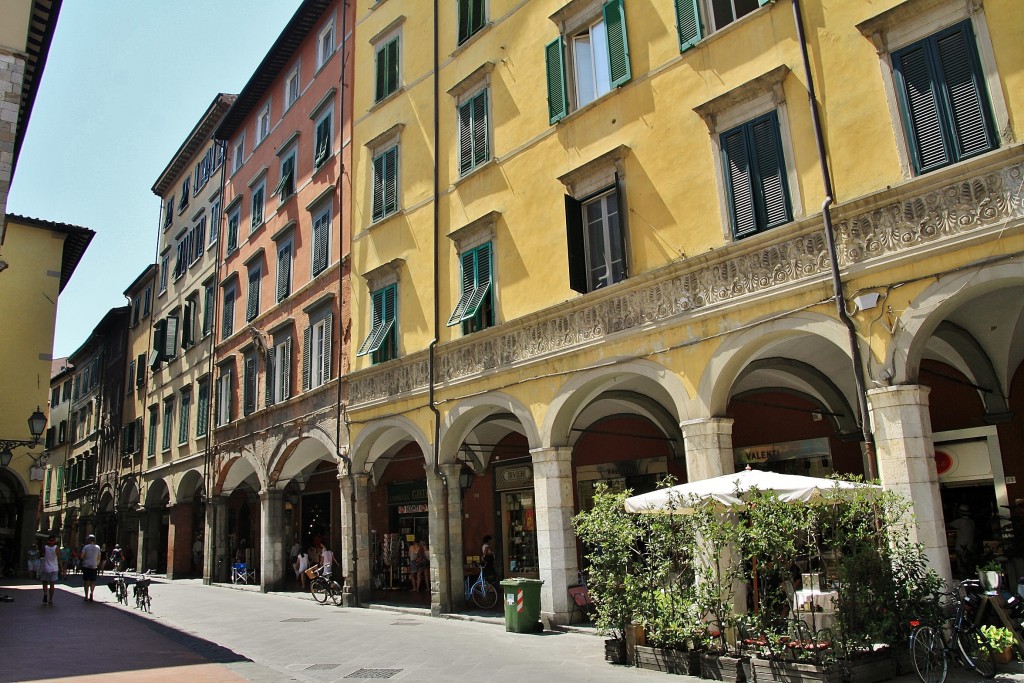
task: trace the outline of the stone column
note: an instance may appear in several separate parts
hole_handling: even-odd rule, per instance
[[[289,548],[289,538],[284,529],[284,495],[282,491],[273,490],[260,492],[261,512],[260,539],[260,585],[263,592],[282,589],[285,582],[285,569],[287,564]]]
[[[453,463],[439,466],[449,482],[448,490],[449,548],[448,561],[451,569],[450,582],[450,588],[452,599],[451,611],[457,611],[465,607],[464,592],[464,577],[463,573],[464,559],[464,542],[462,521],[463,517],[462,492],[460,481],[462,463]],[[431,543],[431,552],[433,555],[433,547]],[[438,553],[443,550],[438,547]]]
[[[224,496],[211,496],[207,505],[204,556],[204,583],[223,582],[228,581],[230,569],[228,541],[228,499]]]
[[[341,556],[342,568],[347,584],[354,590],[356,604],[368,602],[372,596],[372,553],[369,546],[370,530],[370,474],[350,474],[340,477],[342,545]]]
[[[949,584],[952,576],[946,539],[928,404],[929,387],[916,385],[902,385],[871,390],[867,392],[871,422],[875,439],[879,475],[884,488],[898,492],[910,501],[917,523],[912,529],[912,540],[922,544],[931,567]]]
[[[568,623],[571,609],[567,590],[570,585],[576,582],[578,571],[576,538],[570,522],[574,512],[572,484],[572,449],[567,447],[531,450],[534,483],[536,522],[540,576],[544,583],[541,588],[541,616],[547,627],[556,624]]]
[[[733,419],[711,417],[680,422],[684,437],[687,477],[689,482],[707,479],[735,472],[732,438]]]
[[[191,572],[192,523],[193,507],[191,503],[178,503],[171,508],[169,517],[167,578],[171,579],[189,576]]]
[[[445,491],[444,479],[429,465],[426,470],[426,477],[428,498],[429,552],[430,569],[429,574],[431,593],[431,612],[433,616],[452,612],[454,608],[451,586],[448,580],[450,564],[450,557],[445,554],[447,538],[446,534],[451,532],[449,496],[451,487],[458,488],[458,480],[448,482],[449,491]]]

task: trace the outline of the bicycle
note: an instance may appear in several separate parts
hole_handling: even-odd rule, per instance
[[[140,573],[139,578],[133,586],[133,594],[135,598],[135,607],[141,610],[151,613],[151,598],[149,592],[149,587],[152,583],[152,579],[148,578],[152,573],[152,570],[148,570],[144,573]]]
[[[984,678],[993,678],[996,672],[994,654],[988,644],[988,639],[971,618],[981,601],[981,583],[974,579],[969,579],[960,582],[954,591],[938,594],[939,600],[948,599],[940,605],[944,622],[952,621],[948,637],[944,627],[924,625],[917,619],[910,622],[912,630],[909,644],[914,668],[923,683],[944,683],[948,670],[948,664],[951,657],[970,670],[974,670]]]
[[[342,586],[335,580],[331,578],[331,574],[325,573],[323,567],[314,567],[306,572],[312,571],[315,575],[312,579],[310,586],[310,591],[314,599],[320,604],[326,604],[329,597],[337,607],[342,604],[343,594]]]
[[[472,601],[479,609],[490,609],[494,607],[498,600],[498,593],[494,586],[485,577],[483,564],[478,564],[480,571],[478,576],[475,581],[471,582],[470,577],[466,577],[465,582],[465,598],[467,602]]]
[[[115,572],[115,578],[111,585],[118,603],[124,604],[126,607],[128,604],[128,592],[127,587],[128,585],[124,573],[120,572]]]

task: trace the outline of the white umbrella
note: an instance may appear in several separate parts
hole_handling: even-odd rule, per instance
[[[773,491],[783,502],[796,502],[811,503],[819,499],[827,492],[833,490],[863,490],[880,491],[881,487],[876,485],[838,480],[781,474],[768,471],[746,469],[736,473],[688,483],[631,497],[625,500],[625,510],[635,513],[658,513],[685,514],[693,512],[695,506],[710,501],[723,508],[741,507],[744,503],[743,494],[755,488],[761,491]]]

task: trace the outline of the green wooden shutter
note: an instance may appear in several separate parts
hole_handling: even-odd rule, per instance
[[[684,52],[702,39],[702,32],[698,0],[675,0],[675,5],[680,52]]]
[[[233,333],[235,295],[233,291],[228,291],[224,297],[224,307],[222,321],[222,339],[229,338]]]
[[[177,336],[179,324],[179,320],[177,316],[169,316],[166,320],[166,327],[163,351],[163,360],[168,360],[175,357]]]
[[[475,293],[474,250],[470,250],[463,253],[460,258],[461,264],[462,276],[461,295],[447,323],[449,327],[457,324],[465,318],[465,313],[470,301]]]
[[[246,320],[250,321],[257,317],[259,310],[260,278],[260,272],[257,270],[249,273],[246,312]]]
[[[607,34],[607,41],[611,87],[620,87],[630,80],[631,74],[625,16],[623,5],[623,0],[610,0],[603,7],[603,16]]]
[[[486,243],[473,251],[474,261],[474,291],[464,312],[463,319],[471,318],[476,315],[483,301],[490,291],[491,283],[491,243]]]
[[[577,292],[584,293],[588,292],[588,286],[582,206],[575,198],[565,194],[565,203],[568,255],[569,284],[570,288]]]
[[[459,169],[460,175],[464,175],[473,168],[473,113],[472,100],[463,103],[458,109],[459,125],[459,140],[460,150]]]
[[[187,349],[191,344],[192,324],[192,309],[193,305],[191,301],[186,301],[183,307],[183,311],[181,329],[181,340],[180,344],[182,349]]]
[[[470,0],[458,0],[458,5],[457,9],[458,17],[458,32],[457,43],[460,45],[468,39],[472,35],[471,22],[471,4]]]
[[[279,303],[287,298],[290,293],[291,265],[292,261],[292,244],[286,244],[278,250],[278,274],[276,298]],[[315,249],[316,237],[314,233],[314,253]]]
[[[938,96],[926,43],[920,43],[894,55],[894,71],[901,96],[901,106],[904,111],[904,119],[915,167],[919,173],[928,171],[950,163],[951,159],[948,150],[948,146],[940,120]]]
[[[627,235],[627,216],[624,185],[618,172],[616,172],[614,179],[616,194],[617,225],[618,229],[617,240],[618,249],[612,249],[613,263],[617,256],[621,261],[621,271],[617,273],[610,273],[609,284],[626,279],[629,275],[629,261],[627,251],[628,240]]]
[[[256,357],[252,355],[245,358],[244,362],[243,401],[243,411],[246,416],[255,411],[256,407],[257,369]]]
[[[383,194],[383,206],[385,215],[389,215],[397,211],[398,156],[398,149],[397,145],[384,153],[385,170]]]
[[[753,154],[753,165],[756,170],[757,182],[755,193],[758,200],[757,204],[761,215],[760,228],[765,230],[791,221],[785,166],[782,150],[777,113],[773,111],[749,123],[750,132],[749,136]]]
[[[324,319],[324,327],[323,354],[321,359],[323,383],[326,383],[331,378],[332,362],[332,343],[333,321],[333,313],[328,313]]]
[[[387,94],[387,52],[386,46],[377,50],[375,56],[376,61],[375,66],[375,102],[381,101]]]
[[[330,214],[325,212],[320,215],[314,222],[313,231],[313,275],[316,276],[326,268],[328,264],[328,255],[330,220]]]
[[[969,20],[936,36],[936,52],[944,86],[943,91],[945,102],[949,109],[950,123],[958,160],[986,152],[998,146],[991,121],[987,95]]]
[[[357,351],[357,356],[366,355],[375,351],[379,348],[383,337],[383,331],[385,328],[385,297],[384,295],[385,289],[375,291],[371,295],[372,310],[371,321],[371,329],[368,335]]]
[[[373,159],[372,210],[372,220],[377,221],[381,219],[386,215],[384,208],[385,178],[385,155],[381,154]]]
[[[281,395],[283,400],[287,400],[290,396],[290,383],[291,363],[292,353],[291,355],[292,341],[290,334],[284,343],[284,351],[282,361],[281,375],[280,379],[281,383]]]
[[[399,39],[396,37],[388,43],[385,49],[387,53],[387,69],[386,80],[387,94],[389,95],[393,93],[397,90],[399,77]]]
[[[308,391],[311,387],[312,327],[305,327],[303,334],[303,355],[302,382],[303,390]]]
[[[565,74],[565,58],[562,37],[560,36],[545,47],[549,115],[549,123],[553,124],[565,117],[568,113],[568,104]]]
[[[266,375],[265,384],[265,405],[268,407],[274,405],[274,389],[275,367],[275,349],[273,345],[265,351],[265,371]]]
[[[472,101],[473,109],[473,162],[474,166],[480,165],[489,159],[489,151],[487,117],[487,90],[485,89],[475,96]]]
[[[204,337],[212,332],[214,309],[214,291],[212,285],[206,285],[204,293],[203,329],[202,332]]]
[[[732,229],[734,237],[739,238],[756,232],[757,226],[748,150],[744,129],[739,127],[721,135],[721,143]]]

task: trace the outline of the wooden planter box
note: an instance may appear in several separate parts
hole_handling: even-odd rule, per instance
[[[731,683],[744,683],[747,679],[743,659],[739,657],[706,653],[701,653],[700,658],[701,667],[700,676],[706,679],[724,681]]]
[[[755,658],[751,660],[751,670],[757,682],[775,681],[779,683],[844,683],[843,673],[840,667],[836,665],[827,666],[809,663],[768,660]]]
[[[843,676],[845,683],[879,683],[893,678],[900,670],[900,663],[890,652],[883,652],[869,655],[849,661],[840,662],[840,666],[843,671]]]
[[[682,675],[699,675],[699,656],[694,658],[696,662],[696,673],[691,673],[691,655],[698,654],[685,651],[636,645],[635,650],[635,665],[640,668]]]
[[[613,664],[628,664],[626,652],[626,644],[624,640],[614,639],[608,639],[604,641],[605,645],[605,660]]]

